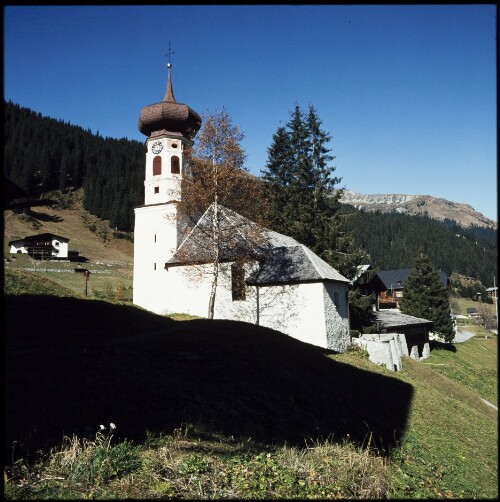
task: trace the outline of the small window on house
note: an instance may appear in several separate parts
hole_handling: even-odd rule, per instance
[[[171,173],[174,174],[180,174],[180,164],[179,157],[177,156],[172,156],[171,161]]]
[[[244,269],[242,264],[235,263],[231,265],[231,276],[232,298],[233,301],[238,301],[245,300],[246,296],[245,285]]]
[[[154,193],[157,194],[159,193],[159,187],[157,186],[155,187],[154,188]]]
[[[154,263],[154,270],[156,270],[156,263]]]
[[[174,143],[170,146],[173,148],[178,148],[178,145],[175,143]]]
[[[155,156],[153,160],[153,176],[160,175],[161,175],[161,156]]]

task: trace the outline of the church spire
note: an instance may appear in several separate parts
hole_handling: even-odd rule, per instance
[[[168,71],[168,76],[166,92],[161,102],[145,106],[141,111],[138,123],[138,127],[141,132],[150,138],[153,133],[156,137],[159,133],[169,133],[180,134],[190,141],[200,129],[202,120],[199,114],[184,104],[176,102],[174,95],[172,86],[171,71],[172,65],[169,57],[175,52],[171,50],[169,41],[169,49],[167,55],[169,60],[167,65]]]
[[[173,92],[171,78],[171,68],[172,66],[170,62],[167,64],[168,72],[168,78],[167,87],[165,95],[163,99],[163,101],[171,103],[176,103],[175,98]]]

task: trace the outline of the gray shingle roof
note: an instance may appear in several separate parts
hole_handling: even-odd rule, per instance
[[[300,244],[293,238],[265,228],[229,209],[218,204],[219,214],[223,237],[219,247],[219,260],[224,261],[232,261],[243,257],[256,258],[260,260],[262,265],[256,274],[247,281],[250,284],[262,285],[267,284],[278,284],[317,281],[331,281],[347,283],[351,282],[305,246]],[[181,243],[173,257],[166,263],[165,267],[199,263],[209,263],[214,261],[213,240],[213,229],[214,205],[212,204],[202,216],[194,227]]]
[[[432,321],[426,319],[414,317],[410,315],[404,314],[397,310],[389,309],[391,310],[382,310],[374,312],[373,315],[375,322],[379,322],[382,328],[389,329],[391,328],[415,326],[420,325],[433,325]]]
[[[271,250],[263,264],[256,275],[247,281],[248,284],[262,285],[322,281],[330,281],[347,283],[351,282],[305,246],[300,244],[287,247],[278,247]]]
[[[221,237],[219,247],[219,260],[228,261],[243,257],[262,257],[269,249],[280,246],[298,245],[297,241],[291,238],[263,227],[233,211],[219,204],[218,210],[221,232]],[[213,236],[214,204],[212,204],[199,219],[195,226],[183,240],[173,257],[167,262],[167,266],[182,265],[190,263],[208,263],[214,261],[214,243]]]
[[[391,270],[381,271],[376,274],[381,281],[387,289],[395,289],[393,290],[403,289],[406,281],[412,269],[398,269],[396,270]],[[447,286],[448,278],[447,274],[443,271],[439,271],[440,281],[445,288]]]

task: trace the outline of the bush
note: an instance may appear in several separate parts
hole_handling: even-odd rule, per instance
[[[134,242],[133,235],[128,233],[118,231],[114,231],[116,232],[113,232],[113,237],[119,239],[124,239],[130,241],[130,242]]]

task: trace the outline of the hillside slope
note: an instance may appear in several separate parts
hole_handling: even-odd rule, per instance
[[[356,244],[369,252],[373,266],[383,269],[410,268],[420,246],[424,246],[434,265],[450,274],[454,272],[479,279],[490,287],[492,273],[496,275],[496,240],[490,239],[478,245],[478,236],[457,236],[454,231],[439,221],[397,213],[379,214],[358,211],[359,216],[348,223],[346,229],[355,233]],[[69,239],[69,248],[78,250],[88,261],[88,267],[99,266],[115,270],[120,273],[117,281],[125,278],[132,279],[133,263],[133,242],[124,238],[116,238],[116,235],[132,239],[133,233],[115,232],[109,228],[109,224],[91,215],[82,208],[83,188],[62,196],[57,206],[34,208],[25,215],[4,210],[4,256],[9,256],[8,242],[29,235],[46,232],[59,234]],[[97,275],[92,283],[97,288],[106,286],[103,282],[98,284]],[[480,231],[494,234],[495,230],[485,229]],[[127,279],[125,284],[133,285]]]
[[[83,190],[79,189],[64,203],[50,207],[42,206],[34,208],[25,215],[19,214],[9,210],[4,211],[4,253],[8,252],[7,244],[11,240],[20,239],[30,235],[48,232],[69,238],[69,249],[79,250],[80,255],[88,259],[90,263],[102,263],[120,265],[131,270],[133,263],[133,244],[130,240],[115,238],[108,224],[90,215],[82,207]],[[92,225],[96,226],[95,231],[91,231]]]
[[[383,194],[361,194],[346,189],[340,202],[352,205],[358,209],[362,209],[366,211],[379,211],[383,213],[391,213],[393,212],[411,215],[425,215],[431,218],[443,221],[447,219],[453,221],[466,228],[472,226],[481,227],[491,229],[497,229],[497,223],[481,214],[469,205],[427,195]]]
[[[472,372],[486,381],[497,382],[497,339],[473,340],[455,350],[464,352],[460,359],[448,350],[442,357],[433,353],[426,363],[405,358],[405,370],[397,374],[373,364],[359,351],[336,355],[265,328],[240,322],[199,320],[179,322],[131,306],[60,296],[47,284],[37,286],[37,294],[28,294],[33,279],[18,271],[8,271],[15,276],[7,282],[6,294],[5,389],[4,440],[6,460],[12,458],[11,443],[16,440],[15,456],[58,445],[63,436],[93,437],[100,424],[116,423],[116,440],[133,439],[139,445],[151,434],[170,433],[188,428],[203,439],[209,432],[226,444],[260,442],[265,459],[274,458],[277,445],[292,453],[291,446],[318,448],[326,438],[340,445],[376,443],[392,454],[389,468],[393,475],[387,492],[397,498],[496,498],[498,494],[497,412],[484,404],[479,397],[496,395],[496,385],[488,394],[478,393],[477,385],[466,382]],[[149,490],[159,489],[158,479],[174,483],[181,471],[174,465],[171,470],[162,454],[170,451],[163,447],[158,452],[158,477],[147,477]],[[195,438],[183,445],[199,462],[212,457],[216,449],[203,450]],[[228,458],[235,465],[243,465],[250,477],[255,470],[255,455]],[[305,484],[304,475],[311,473],[311,495],[318,476],[311,465],[302,467],[293,482]],[[353,464],[336,456],[323,458],[321,464],[341,462],[345,470],[353,469]],[[435,362],[449,364],[450,375],[435,371]],[[336,478],[321,495],[336,495]],[[455,379],[452,365],[460,364],[464,371]],[[266,498],[266,479],[261,479],[260,498]],[[9,286],[21,284],[23,294],[17,295]],[[133,483],[145,483],[147,479],[137,474]],[[114,486],[128,486],[124,477]],[[186,491],[174,492],[181,498],[186,498]],[[301,459],[305,451],[296,449]]]

